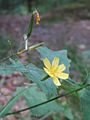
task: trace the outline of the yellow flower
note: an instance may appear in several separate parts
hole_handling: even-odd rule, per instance
[[[54,57],[53,61],[52,62],[52,66],[50,63],[48,59],[49,58],[45,58],[43,62],[44,62],[45,67],[44,68],[45,72],[52,78],[53,78],[53,81],[56,86],[61,86],[61,84],[58,78],[66,80],[64,79],[68,79],[69,75],[68,73],[64,73],[62,72],[66,70],[66,66],[63,64],[59,65],[59,58],[58,57]]]

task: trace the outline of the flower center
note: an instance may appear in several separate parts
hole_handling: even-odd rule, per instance
[[[53,78],[54,76],[55,78],[55,69],[51,68],[50,72]]]

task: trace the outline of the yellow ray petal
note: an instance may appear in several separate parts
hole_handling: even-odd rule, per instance
[[[52,67],[57,68],[59,63],[59,58],[58,57],[54,57],[54,59],[52,63]]]
[[[57,77],[55,77],[54,76],[53,81],[56,86],[61,86],[61,84]]]
[[[45,68],[43,68],[46,73],[50,76],[52,77],[52,76],[47,68],[43,67]]]
[[[59,73],[64,72],[62,71],[66,70],[66,66],[64,64],[60,64],[62,65],[59,65],[56,72]]]
[[[70,74],[64,73],[61,73],[57,74],[57,77],[61,79],[68,79],[69,75]]]
[[[51,65],[48,59],[49,58],[45,58],[43,61],[46,68],[50,69]]]

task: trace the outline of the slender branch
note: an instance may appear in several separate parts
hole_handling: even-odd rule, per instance
[[[79,92],[78,91],[82,90],[82,89],[90,86],[90,84],[85,84],[87,85],[82,85],[82,86],[78,88],[63,94],[57,96],[51,99],[41,103],[34,105],[33,106],[22,109],[15,112],[8,113],[4,116],[12,115],[13,114],[17,114],[25,111],[31,109],[35,108],[48,103],[53,101],[59,98],[61,98],[65,96],[69,95],[75,92]]]
[[[43,45],[45,43],[42,42],[37,44],[36,44],[29,47],[27,48],[29,49],[24,49],[18,52],[17,55],[20,55],[28,51],[30,51],[38,47]]]
[[[0,59],[0,63],[1,63],[8,60],[10,57],[14,57],[14,56],[23,54],[25,52],[30,51],[38,47],[43,45],[45,43],[42,42],[40,43],[38,43],[29,47],[26,51],[26,49],[24,49],[16,53],[11,54],[13,55],[7,56],[7,57],[2,59],[1,61]]]

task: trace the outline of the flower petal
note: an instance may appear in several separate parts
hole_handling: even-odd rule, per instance
[[[52,64],[52,68],[53,67],[57,68],[59,63],[59,58],[58,57],[54,57]]]
[[[51,65],[48,59],[49,58],[45,58],[43,61],[46,68],[50,69]]]
[[[46,73],[50,76],[52,77],[52,76],[47,68],[43,67],[45,68],[43,68]]]
[[[56,72],[58,72],[59,73],[64,71],[65,69],[66,71],[66,66],[64,64],[60,64],[62,65],[59,65]]]
[[[55,77],[54,76],[53,81],[56,86],[61,86],[61,84],[57,77]]]
[[[68,79],[69,75],[70,74],[64,73],[61,73],[57,74],[57,77],[61,79]]]

